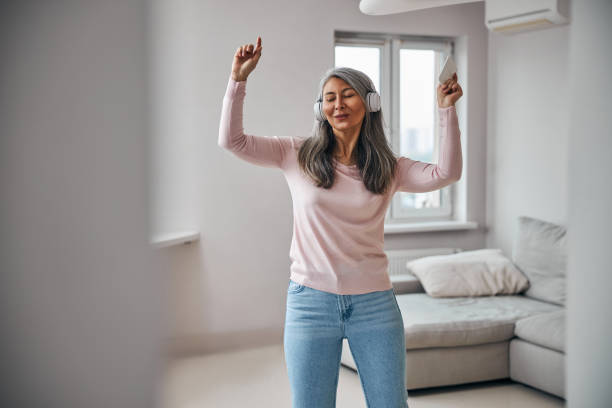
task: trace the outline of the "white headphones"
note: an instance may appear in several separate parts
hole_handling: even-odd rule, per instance
[[[376,91],[368,93],[365,100],[366,102],[366,110],[369,112],[376,112],[380,110],[380,96]],[[319,122],[323,122],[327,119],[323,111],[322,102],[322,98],[320,97],[314,104],[314,111],[315,117]]]

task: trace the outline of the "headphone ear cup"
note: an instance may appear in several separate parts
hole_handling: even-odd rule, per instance
[[[322,111],[322,103],[319,101],[318,101],[314,103],[314,111],[315,117],[319,122],[323,122],[327,119],[326,118]]]
[[[370,112],[376,112],[380,110],[380,97],[378,93],[376,92],[370,92],[367,94],[367,98],[368,108]]]

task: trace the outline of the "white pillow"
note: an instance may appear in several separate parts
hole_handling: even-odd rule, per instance
[[[488,296],[502,294],[517,294],[529,288],[529,279],[503,254],[501,249],[480,249],[448,255],[429,256],[408,261],[406,265],[410,272],[417,276],[428,295],[435,297],[461,297]]]

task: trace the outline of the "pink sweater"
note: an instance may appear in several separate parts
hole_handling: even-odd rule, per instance
[[[318,188],[300,171],[297,159],[297,150],[305,139],[300,137],[258,136],[245,134],[243,130],[243,103],[246,92],[246,81],[234,81],[230,76],[223,102],[220,124],[218,144],[243,160],[264,167],[276,167],[282,171],[290,189],[293,206],[293,236],[289,255],[292,262],[290,269],[290,279],[309,287],[337,294],[360,294],[391,289],[392,285],[387,271],[388,260],[384,251],[384,217],[390,201],[395,191],[414,192],[426,192],[439,189],[458,180],[462,172],[462,155],[457,114],[454,106],[438,109],[441,140],[437,165],[413,160],[403,156],[398,158],[397,172],[391,188],[386,195],[376,195],[367,190],[359,176],[359,170],[356,165],[348,166],[336,161],[336,175],[333,187],[329,189]]]

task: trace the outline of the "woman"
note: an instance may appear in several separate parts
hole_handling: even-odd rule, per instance
[[[284,334],[284,351],[294,408],[335,407],[336,394],[343,338],[347,338],[358,372],[368,407],[407,407],[407,393],[405,385],[405,342],[403,321],[387,271],[388,261],[384,252],[384,216],[395,191],[424,192],[439,189],[458,180],[463,169],[459,127],[454,104],[463,95],[456,76],[437,87],[438,108],[441,136],[438,164],[426,163],[394,155],[384,134],[380,99],[370,79],[362,72],[349,68],[330,68],[321,81],[315,111],[316,118],[313,134],[309,138],[247,135],[243,132],[242,111],[247,77],[252,72],[262,55],[262,42],[259,36],[255,45],[247,44],[237,49],[224,99],[220,125],[219,145],[246,161],[262,166],[281,168],[288,183],[293,201],[293,237],[290,252],[291,263]]]

